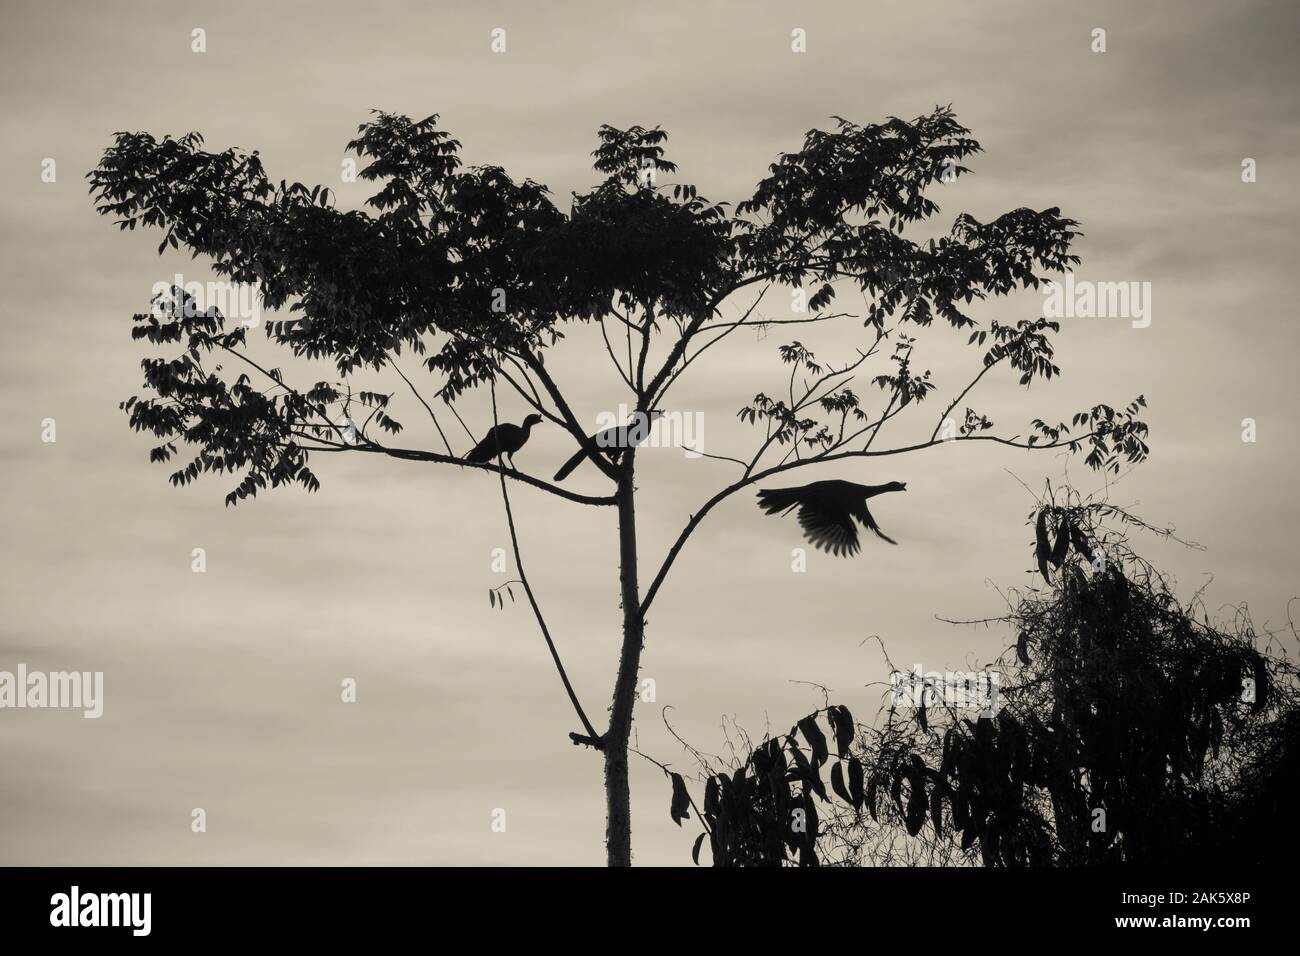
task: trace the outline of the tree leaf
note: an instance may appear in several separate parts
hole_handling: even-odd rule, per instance
[[[855,728],[852,716],[847,707],[841,706],[833,706],[828,709],[828,716],[835,736],[838,756],[842,759],[848,758],[850,747],[854,738]]]
[[[853,801],[848,789],[846,786],[842,762],[837,762],[832,765],[831,774],[831,780],[832,790],[847,804],[852,805]]]
[[[1090,564],[1094,562],[1094,553],[1088,541],[1086,535],[1077,527],[1071,524],[1070,529],[1071,539],[1075,548]]]
[[[680,827],[683,820],[689,819],[689,797],[684,780],[680,774],[674,772],[670,774],[672,790],[672,797],[670,811],[671,819]]]
[[[1068,551],[1071,534],[1075,529],[1073,523],[1067,520],[1062,521],[1058,530],[1056,543],[1050,556],[1051,565],[1058,569],[1062,566]]]
[[[857,759],[849,758],[848,782],[851,800],[855,810],[860,810],[865,800],[864,787],[864,772],[862,764]]]
[[[905,818],[906,829],[910,836],[914,836],[919,832],[925,821],[928,808],[925,789],[924,778],[918,772],[908,772],[909,794]]]
[[[1048,569],[1048,557],[1050,549],[1047,531],[1047,509],[1043,508],[1039,511],[1036,524],[1036,547],[1035,552],[1040,572],[1045,580],[1051,581]]]
[[[826,739],[813,716],[808,716],[798,721],[798,727],[811,747],[813,764],[819,768],[829,757],[829,753]]]
[[[829,802],[824,785],[821,779],[817,768],[812,765],[792,739],[790,751],[799,769],[801,779],[824,801]]]

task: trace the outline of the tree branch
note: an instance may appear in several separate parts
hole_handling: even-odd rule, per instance
[[[618,481],[619,472],[607,459],[582,427],[539,358],[531,352],[524,352],[519,356],[538,378],[562,417],[564,423],[570,433],[602,472],[612,480]],[[612,499],[601,503],[613,503]]]
[[[454,454],[433,410],[411,381],[395,363],[390,361],[390,365],[404,381],[415,396],[425,408],[446,448],[449,456]]]
[[[349,445],[331,442],[328,447],[316,447],[305,450],[324,452],[362,452],[385,455],[403,460],[436,462],[489,471],[517,480],[557,496],[577,503],[600,506],[615,505],[616,499],[612,496],[592,496],[576,493],[528,474],[493,463],[470,462],[460,458],[427,451],[384,446],[368,439],[365,444]],[[295,432],[295,436],[319,442],[325,441],[316,436],[300,434]]]
[[[684,358],[690,339],[704,327],[704,318],[700,317],[693,321],[682,334],[665,363],[646,390],[644,404],[647,410],[654,407],[663,397],[688,366],[696,360],[703,352],[742,325],[758,305],[770,287],[770,283],[759,294],[741,318],[702,346],[690,357]],[[683,360],[679,368],[675,365],[679,360]]]
[[[620,377],[632,392],[636,393],[636,388],[627,373],[625,373],[613,350],[612,344],[610,340],[602,317],[600,321],[600,325],[602,336],[607,351]]]
[[[809,465],[852,458],[866,458],[885,457],[917,451],[935,446],[965,441],[991,441],[1011,447],[1033,450],[1045,450],[1086,440],[1097,433],[1093,432],[1070,439],[1033,445],[995,436],[972,435],[950,440],[930,440],[914,445],[878,451],[860,450],[820,455],[774,466],[756,474],[746,476],[718,492],[690,517],[689,521],[672,546],[646,593],[641,606],[642,616],[646,614],[673,563],[692,533],[713,508],[727,498],[744,488],[778,474]]]
[[[525,572],[505,479],[506,474],[501,452],[498,448],[498,464],[502,466],[498,471],[500,484],[513,551],[520,580],[567,694],[580,721],[590,737],[596,740],[600,738],[581,705],[564,667]],[[494,427],[498,424],[495,389],[492,385],[492,398]]]

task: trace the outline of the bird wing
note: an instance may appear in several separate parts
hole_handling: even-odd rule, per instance
[[[835,555],[854,556],[859,550],[858,533],[849,512],[829,505],[825,501],[813,499],[803,502],[798,513],[798,520],[807,539],[817,547]]]
[[[490,429],[482,440],[466,456],[467,461],[482,463],[491,462],[497,455],[499,450],[502,454],[511,455],[522,447],[525,437],[522,429],[512,423],[503,423]]]
[[[477,463],[486,463],[496,456],[497,447],[495,429],[490,431],[465,457],[466,461]]]
[[[794,506],[800,503],[800,494],[805,490],[800,487],[788,488],[765,489],[758,491],[757,496],[760,508],[764,510],[766,514],[772,515],[787,511]]]
[[[865,499],[860,499],[852,509],[852,515],[858,519],[865,527],[873,532],[880,538],[888,543],[896,545],[896,541],[883,533],[868,509]]]

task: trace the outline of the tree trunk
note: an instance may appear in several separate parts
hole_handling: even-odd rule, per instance
[[[633,477],[635,448],[628,448],[617,495],[620,555],[620,581],[623,618],[623,633],[619,664],[612,702],[609,728],[605,742],[605,780],[607,799],[607,862],[609,866],[631,866],[631,834],[628,750],[644,631],[639,597]]]

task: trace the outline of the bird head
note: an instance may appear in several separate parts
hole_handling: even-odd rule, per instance
[[[541,424],[544,420],[541,415],[534,413],[527,415],[524,421],[524,427],[529,428],[534,425]]]
[[[887,491],[906,491],[906,483],[902,482],[894,481],[889,483],[885,487]]]

